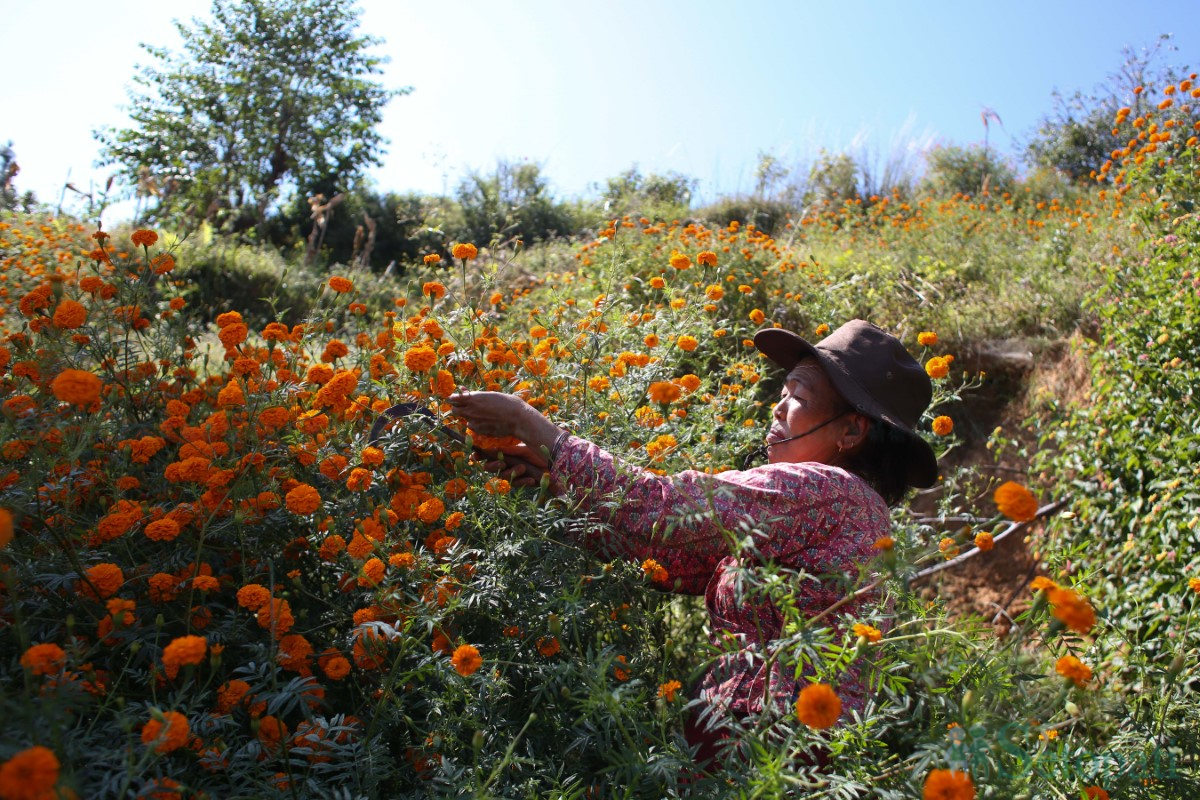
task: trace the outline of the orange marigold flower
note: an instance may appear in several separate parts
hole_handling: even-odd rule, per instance
[[[269,602],[271,598],[269,590],[260,584],[253,583],[245,585],[238,590],[236,597],[238,604],[242,607],[253,612],[257,611]]]
[[[842,703],[838,695],[830,686],[820,683],[812,683],[801,690],[795,705],[795,712],[800,722],[813,729],[820,730],[833,726],[841,715]]]
[[[708,299],[715,302],[721,300],[724,295],[724,290],[721,286],[713,284],[706,287],[705,294]]]
[[[179,534],[181,530],[180,525],[175,520],[168,518],[163,518],[147,524],[144,530],[144,534],[149,538],[156,541],[173,541]]]
[[[97,376],[88,371],[72,369],[65,369],[51,382],[51,389],[56,398],[61,401],[80,406],[89,406],[99,398],[102,387],[102,382]]]
[[[679,385],[685,390],[689,392],[694,392],[701,386],[701,379],[697,376],[693,374],[689,374],[682,376],[679,380]]]
[[[696,350],[699,344],[698,340],[694,337],[689,335],[681,335],[676,341],[676,346],[687,352],[691,352]]]
[[[982,531],[976,534],[974,538],[975,546],[982,551],[990,551],[994,546],[994,537],[990,532]]]
[[[1057,660],[1055,667],[1057,673],[1070,680],[1078,687],[1082,687],[1092,679],[1092,669],[1073,655],[1066,655]]]
[[[100,563],[86,570],[87,577],[91,587],[86,587],[89,592],[93,586],[100,599],[106,599],[115,594],[124,582],[123,572],[118,565],[110,563]]]
[[[551,657],[557,654],[561,650],[559,640],[554,636],[546,636],[538,639],[536,647],[540,654],[546,657]]]
[[[649,397],[652,402],[667,404],[674,402],[681,396],[681,390],[679,386],[671,382],[663,381],[651,383],[647,391]]]
[[[197,665],[203,660],[207,651],[207,641],[205,637],[190,635],[186,635],[176,638],[163,649],[162,659],[168,679],[175,678],[182,666]]]
[[[668,571],[660,563],[653,559],[646,559],[641,566],[643,572],[652,582],[661,584],[667,582],[669,578]]]
[[[953,431],[954,425],[952,418],[945,415],[936,416],[932,423],[932,429],[935,434],[939,436],[947,436]]]
[[[235,679],[227,682],[220,687],[217,694],[217,709],[219,713],[228,714],[243,701],[250,691],[249,683],[239,679]]]
[[[59,779],[60,763],[54,752],[46,747],[38,745],[17,752],[0,767],[0,796],[6,800],[41,800],[58,796],[54,794],[54,789]]]
[[[473,645],[463,644],[456,648],[451,658],[451,662],[455,670],[464,677],[474,674],[482,666],[482,659],[479,652]]]
[[[919,332],[917,339],[919,344],[923,346],[935,346],[938,342],[938,336],[935,332],[927,331]]]
[[[327,677],[335,681],[344,679],[349,674],[351,667],[350,663],[344,656],[338,655],[327,660],[324,660],[321,666]]]
[[[219,314],[216,319],[217,328],[223,328],[232,324],[245,322],[242,316],[238,311],[230,311]]]
[[[313,513],[321,507],[322,500],[320,495],[316,489],[310,485],[302,483],[288,492],[285,497],[285,504],[289,511],[301,516],[305,516]]]
[[[1188,585],[1191,590],[1197,593],[1200,593],[1200,578],[1193,577],[1188,580]],[[0,533],[0,546],[3,546],[2,539],[2,533]],[[0,513],[2,513],[1,509]]]
[[[467,260],[474,259],[477,255],[477,249],[474,244],[466,243],[461,243],[455,245],[452,249],[452,255],[456,258]]]
[[[880,550],[889,551],[893,549],[894,545],[894,539],[890,536],[884,536],[879,538],[874,542],[873,547]]]
[[[153,246],[158,240],[158,234],[152,230],[140,229],[134,232],[131,236],[131,241],[135,246],[146,247]]]
[[[1058,584],[1047,577],[1043,576],[1039,576],[1034,578],[1031,584],[1031,590],[1036,591],[1054,589],[1058,588]]]
[[[760,309],[752,309],[748,316],[751,321],[757,325],[763,324],[765,320],[765,313]]]
[[[999,486],[994,492],[993,499],[1000,513],[1009,519],[1020,522],[1026,522],[1035,519],[1038,507],[1037,501],[1029,490],[1020,484],[1013,481],[1007,481]]]
[[[257,622],[260,627],[266,630],[274,630],[275,635],[281,636],[289,631],[294,624],[294,618],[290,610],[290,604],[284,599],[271,598],[268,603],[264,604],[257,612]]]
[[[74,300],[68,298],[62,300],[56,308],[52,320],[55,326],[62,329],[73,329],[81,327],[87,319],[88,315],[87,309],[81,304]]]
[[[437,354],[434,349],[426,345],[419,345],[406,350],[404,357],[404,362],[406,367],[413,372],[424,372],[429,370],[437,363]]]
[[[422,294],[435,300],[439,299],[445,295],[447,291],[446,287],[440,282],[433,281],[424,283],[422,287]]]
[[[871,643],[875,643],[881,640],[882,636],[882,632],[878,629],[872,626],[862,623],[856,623],[852,628],[852,634],[858,637],[862,637],[867,641]]]
[[[674,702],[675,698],[677,692],[682,689],[682,684],[677,680],[670,680],[660,685],[658,691],[658,697],[666,699],[669,702]]]
[[[329,288],[338,293],[347,293],[353,291],[354,286],[352,281],[342,276],[331,276],[328,281]]]
[[[686,255],[677,251],[672,253],[669,259],[671,266],[678,270],[683,270],[688,269],[691,265],[691,259]]]
[[[1096,622],[1095,611],[1089,602],[1073,590],[1056,587],[1048,590],[1048,598],[1050,602],[1053,616],[1072,630],[1078,633],[1088,633]]]
[[[432,266],[438,264],[441,260],[441,256],[435,253],[433,254],[426,254],[423,258],[423,262],[427,265]]]
[[[945,558],[950,559],[956,557],[959,553],[959,549],[953,538],[945,537],[939,541],[939,550]]]
[[[715,266],[717,263],[717,256],[715,252],[711,251],[702,251],[697,256],[695,261],[702,266]]]
[[[53,643],[43,643],[30,646],[20,657],[20,664],[34,675],[49,675],[58,673],[66,661],[66,653],[61,647]]]
[[[4,548],[12,541],[14,532],[13,518],[11,512],[4,508],[0,508],[0,549]]]
[[[278,750],[289,735],[288,727],[275,716],[265,716],[260,719],[257,734],[259,741],[269,750]]]
[[[439,369],[431,381],[431,391],[436,395],[443,398],[447,398],[456,391],[457,386],[452,374],[447,370]]]
[[[427,524],[431,524],[437,521],[441,517],[445,510],[444,503],[439,499],[435,497],[430,497],[419,505],[417,511],[417,517],[423,522]]]
[[[949,373],[949,362],[943,357],[933,357],[928,360],[925,366],[925,369],[929,377],[936,379],[945,378]]]
[[[245,342],[248,336],[248,327],[245,323],[239,322],[235,322],[220,328],[218,337],[227,350],[234,349],[241,343]]]
[[[923,794],[924,800],[973,800],[975,796],[975,787],[969,776],[965,772],[939,769],[930,772],[924,785]]]
[[[346,482],[347,490],[359,492],[368,490],[371,487],[373,479],[373,474],[370,470],[363,468],[355,468],[351,470]]]
[[[1097,786],[1088,786],[1083,791],[1088,800],[1109,800],[1109,793],[1105,790]]]
[[[145,745],[152,746],[158,753],[168,753],[183,747],[189,738],[190,730],[189,722],[183,714],[173,711],[167,711],[162,714],[164,720],[151,719],[143,726],[141,739]]]

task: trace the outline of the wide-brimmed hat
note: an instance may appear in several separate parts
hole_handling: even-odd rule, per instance
[[[872,324],[862,320],[851,320],[814,345],[793,332],[780,328],[762,329],[755,334],[754,343],[758,350],[787,372],[809,355],[817,359],[842,397],[859,413],[883,423],[895,432],[894,445],[906,454],[906,481],[910,486],[928,487],[936,481],[938,473],[936,457],[931,447],[915,430],[932,397],[932,384],[924,369],[909,353],[898,339]]]

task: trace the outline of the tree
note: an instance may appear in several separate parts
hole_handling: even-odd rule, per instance
[[[158,199],[146,217],[193,224],[203,219],[235,231],[261,224],[287,191],[314,192],[351,184],[379,160],[385,142],[376,129],[387,101],[411,89],[386,90],[376,79],[385,60],[369,52],[381,40],[356,33],[359,13],[351,0],[214,0],[210,20],[193,19],[191,25],[174,22],[183,40],[182,53],[142,44],[158,64],[142,68],[131,91],[130,128],[97,130],[102,147],[101,164],[119,166],[118,176],[141,197]]]
[[[492,175],[485,175],[473,170],[459,184],[456,195],[462,214],[462,225],[458,235],[462,240],[484,245],[515,238],[527,243],[574,235],[577,226],[569,207],[554,199],[538,164],[500,161]]]
[[[1013,190],[1016,180],[1015,170],[991,151],[980,145],[962,147],[955,145],[943,145],[932,149],[926,154],[927,168],[923,184],[927,190],[942,196],[960,193],[973,196],[986,192],[997,195]]]

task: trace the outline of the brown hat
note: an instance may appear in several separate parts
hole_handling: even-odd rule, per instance
[[[908,352],[898,339],[866,321],[852,319],[813,346],[798,335],[782,328],[762,329],[755,334],[754,343],[757,349],[788,372],[806,356],[815,357],[825,370],[836,389],[857,412],[884,423],[898,433],[895,444],[907,453],[906,481],[910,486],[927,487],[936,481],[938,473],[936,457],[931,447],[915,430],[932,397],[932,384],[924,369]]]

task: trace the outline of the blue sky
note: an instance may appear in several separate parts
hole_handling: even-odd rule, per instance
[[[391,58],[383,81],[391,87],[413,86],[413,94],[392,100],[381,132],[391,141],[384,165],[371,174],[379,190],[450,192],[466,169],[490,170],[499,159],[539,162],[559,197],[588,195],[595,185],[635,165],[645,172],[674,170],[698,179],[701,198],[752,190],[758,154],[771,153],[786,167],[803,171],[821,150],[855,150],[881,162],[892,153],[940,142],[966,144],[983,141],[982,108],[992,108],[1004,123],[991,129],[990,144],[1014,158],[1042,115],[1051,110],[1053,89],[1090,91],[1120,67],[1122,46],[1147,47],[1168,32],[1178,50],[1168,61],[1195,70],[1200,63],[1200,19],[1193,2],[870,2],[744,2],[627,0],[583,1],[361,0],[363,31],[385,39],[378,52]],[[81,188],[104,181],[91,131],[100,124],[122,125],[126,90],[137,64],[150,61],[137,43],[179,46],[171,20],[207,15],[210,0],[111,0],[103,5],[62,0],[45,6],[24,2],[6,8],[0,43],[11,72],[4,82],[0,142],[11,140],[22,168],[17,185],[55,202],[68,175]]]

